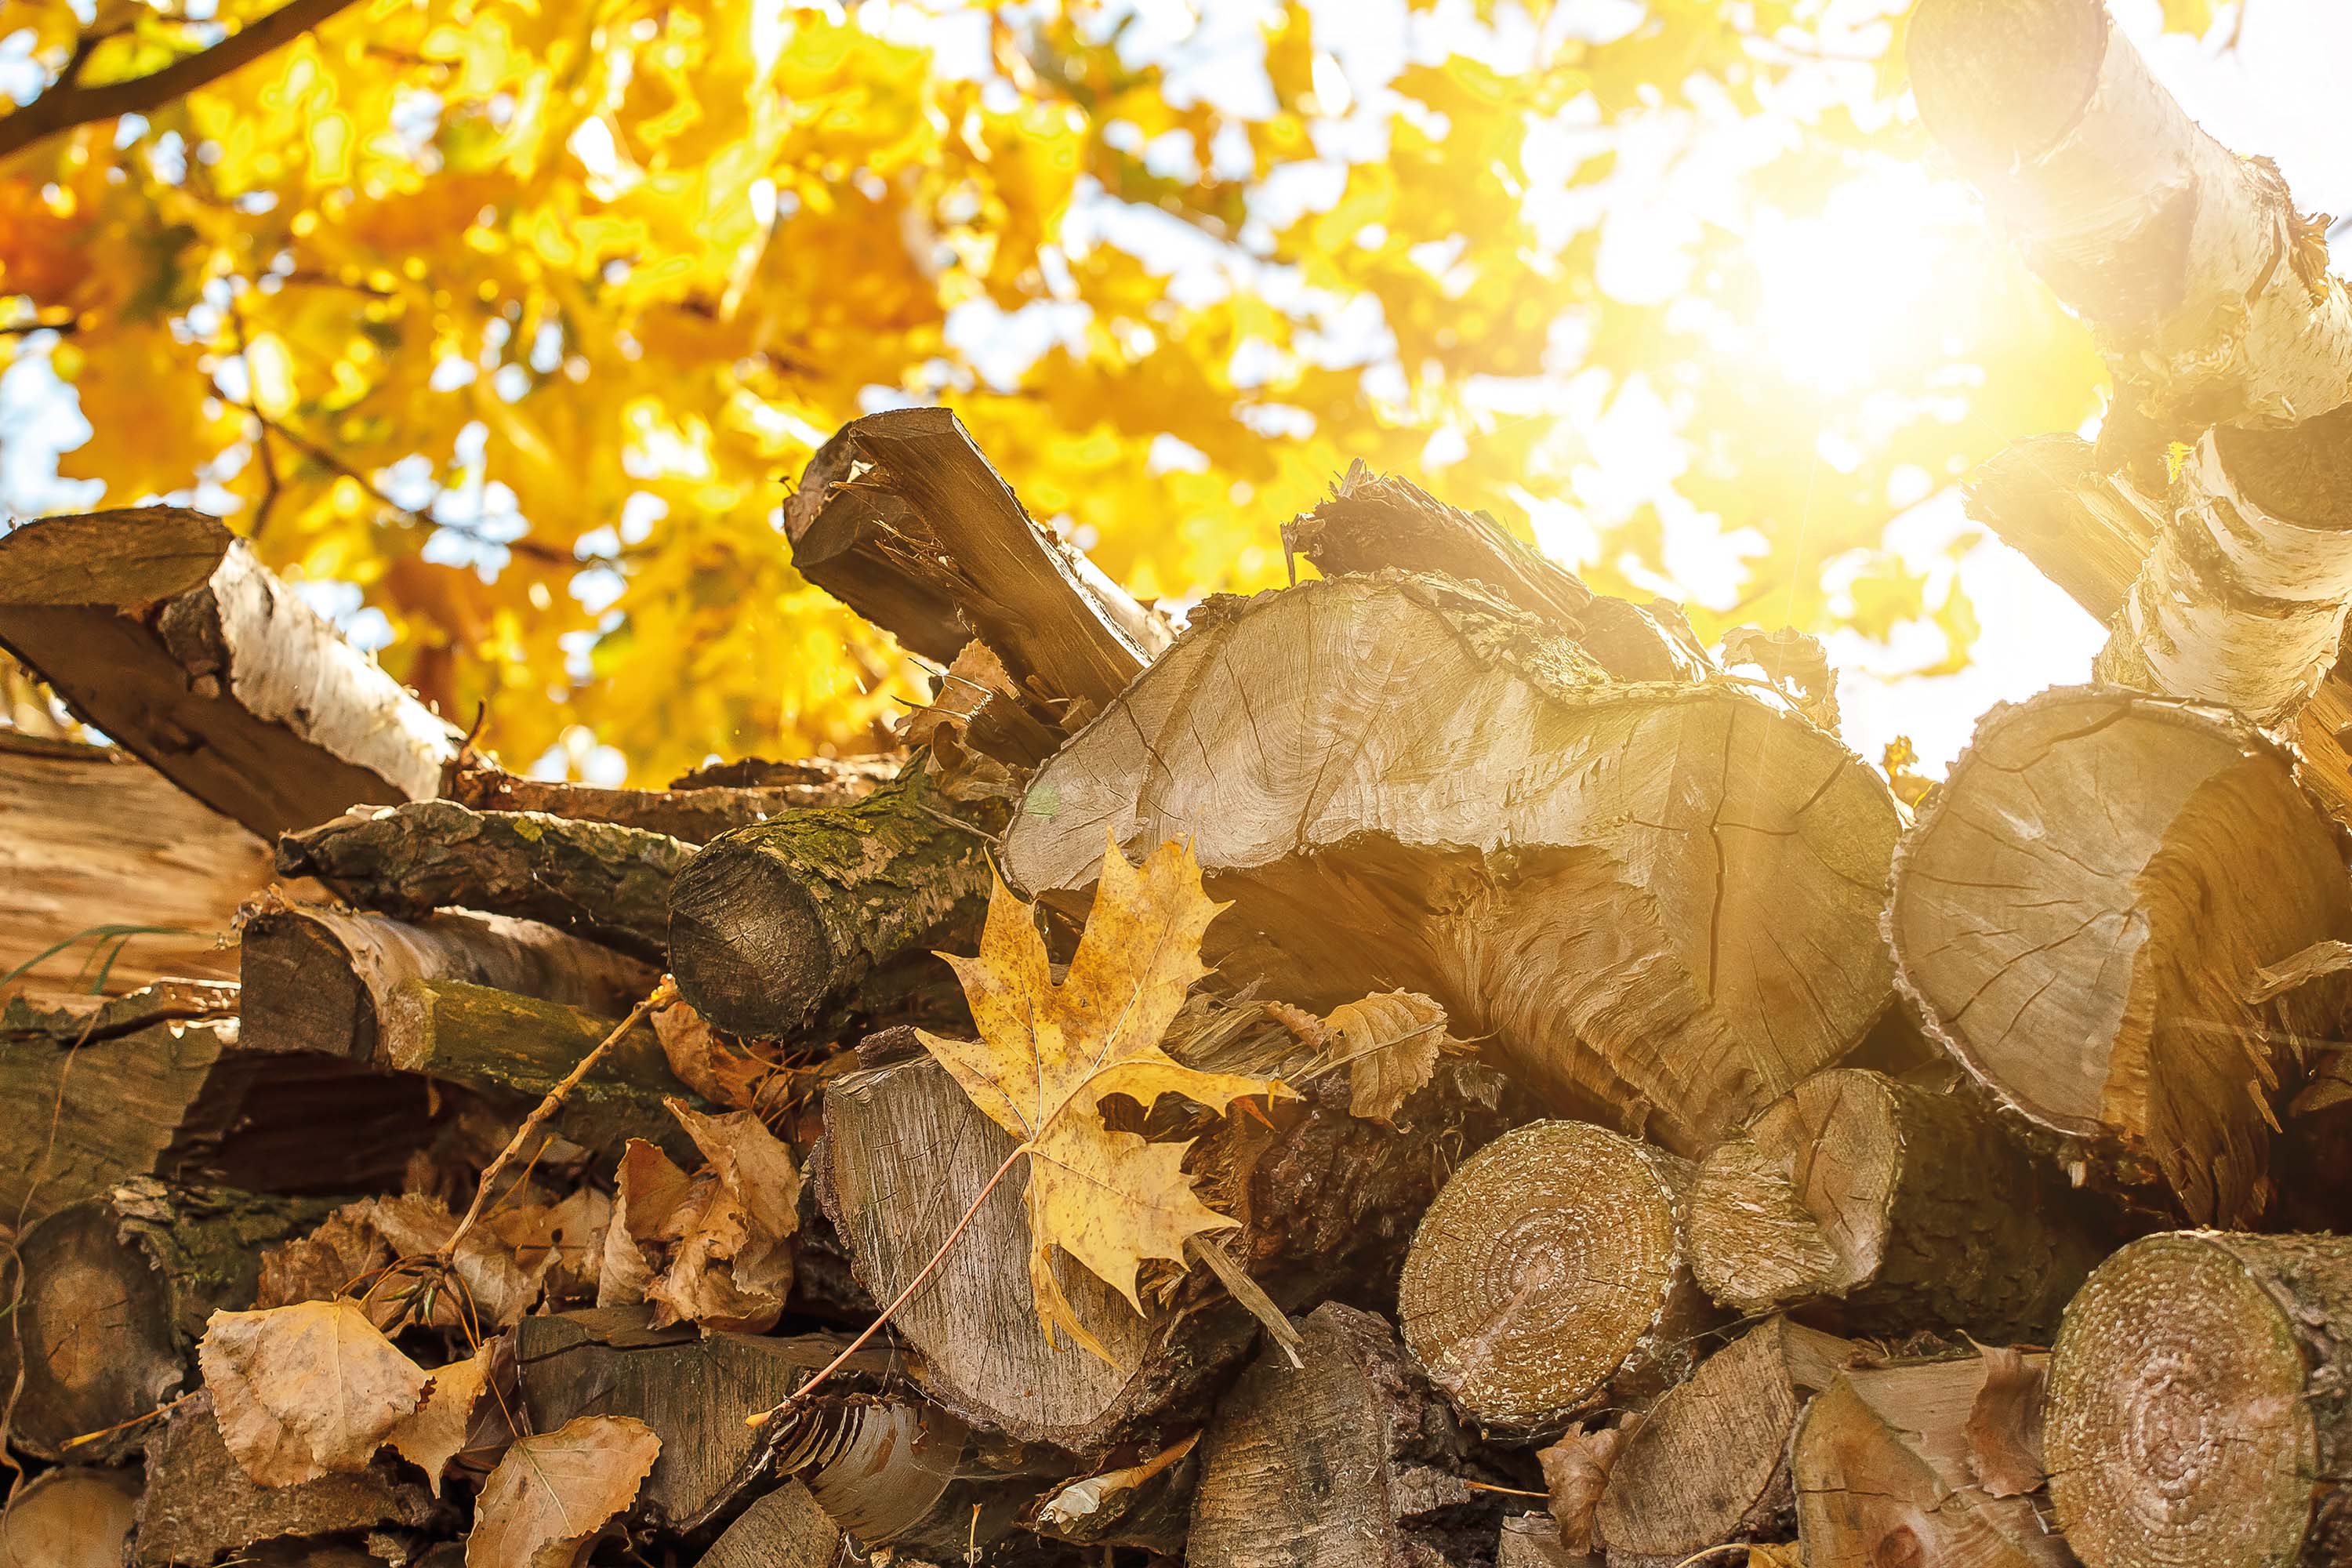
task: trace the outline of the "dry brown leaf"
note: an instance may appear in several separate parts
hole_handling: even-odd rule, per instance
[[[418,1408],[394,1428],[385,1441],[401,1456],[425,1471],[434,1495],[439,1496],[443,1474],[451,1459],[465,1447],[476,1404],[486,1387],[496,1353],[497,1341],[486,1342],[472,1357],[433,1371],[429,1389]]]
[[[1018,792],[1015,772],[1004,763],[969,745],[968,731],[992,702],[1020,705],[1020,691],[996,654],[976,638],[967,642],[949,666],[933,702],[908,713],[898,724],[898,738],[909,748],[929,747],[941,792],[959,800],[1009,796]]]
[[[538,1274],[524,1268],[496,1232],[477,1226],[462,1237],[450,1265],[466,1294],[462,1315],[457,1303],[436,1296],[431,1321],[438,1327],[478,1328],[484,1332],[518,1323],[540,1296]],[[364,1222],[373,1226],[402,1258],[431,1257],[446,1245],[457,1228],[457,1218],[438,1199],[412,1194],[352,1205],[345,1213],[363,1210]]]
[[[1350,1113],[1359,1118],[1390,1124],[1406,1100],[1429,1082],[1444,1050],[1465,1048],[1446,1033],[1446,1010],[1433,999],[1422,994],[1401,990],[1372,994],[1334,1009],[1321,1022],[1335,1062],[1346,1062],[1350,1076]]]
[[[789,1150],[750,1111],[705,1117],[674,1099],[666,1102],[706,1157],[706,1166],[689,1177],[652,1145],[634,1141],[625,1152],[613,1221],[606,1230],[598,1301],[604,1305],[652,1302],[657,1325],[690,1321],[715,1329],[759,1333],[774,1325],[790,1290],[802,1179]]]
[[[1620,1426],[1588,1432],[1581,1422],[1572,1426],[1554,1443],[1538,1453],[1563,1548],[1572,1554],[1592,1552],[1595,1515],[1613,1463],[1639,1420],[1633,1420]]]
[[[466,1542],[466,1568],[577,1568],[603,1528],[630,1507],[659,1453],[661,1441],[645,1423],[631,1417],[592,1415],[578,1417],[553,1433],[522,1437],[512,1445],[488,1478],[476,1506],[474,1528]]]
[[[633,1138],[626,1144],[615,1175],[616,1194],[600,1259],[597,1305],[605,1308],[643,1303],[657,1272],[646,1255],[656,1245],[667,1223],[686,1199],[691,1185],[689,1177],[655,1144]]]
[[[255,1306],[265,1309],[331,1299],[367,1283],[370,1278],[394,1260],[392,1250],[380,1233],[353,1212],[366,1209],[366,1205],[352,1205],[331,1215],[310,1233],[263,1251]],[[379,1308],[379,1325],[387,1324],[403,1309],[388,1298]]]
[[[593,1300],[597,1293],[601,1258],[614,1209],[613,1200],[593,1185],[583,1185],[557,1204],[499,1211],[486,1222],[513,1253],[520,1267],[540,1278],[544,1296],[551,1301]]]
[[[689,1005],[682,1001],[653,1013],[651,1020],[672,1073],[707,1100],[738,1110],[751,1110],[757,1106],[761,1088],[777,1070],[772,1064],[719,1040],[705,1019]]]
[[[1748,1542],[1745,1568],[1804,1568],[1801,1542]]]
[[[340,1298],[254,1311],[213,1313],[199,1349],[199,1362],[225,1446],[248,1477],[260,1487],[280,1487],[363,1469],[394,1427],[415,1410],[429,1383],[428,1375],[385,1339],[356,1302]]]
[[[2041,1489],[2047,1477],[2042,1451],[2045,1363],[2010,1347],[1979,1346],[1986,1365],[1986,1377],[1964,1426],[1971,1468],[1981,1489],[1997,1498],[2022,1496]]]
[[[1148,1110],[1163,1093],[1177,1093],[1221,1112],[1241,1095],[1290,1093],[1278,1080],[1185,1068],[1160,1047],[1192,984],[1207,972],[1199,956],[1204,930],[1223,907],[1203,894],[1199,866],[1186,846],[1166,843],[1139,868],[1129,865],[1114,839],[1108,840],[1093,910],[1064,981],[1056,986],[1030,906],[996,882],[977,958],[943,955],[957,972],[981,1038],[964,1041],[922,1033],[919,1037],[982,1111],[1014,1137],[1027,1159],[1033,1294],[1050,1344],[1057,1328],[1108,1361],[1101,1344],[1078,1322],[1052,1272],[1052,1251],[1057,1245],[1142,1310],[1135,1279],[1143,1258],[1185,1262],[1185,1238],[1237,1224],[1202,1205],[1181,1168],[1187,1142],[1157,1142],[1105,1127],[1098,1105],[1106,1095],[1127,1094]]]

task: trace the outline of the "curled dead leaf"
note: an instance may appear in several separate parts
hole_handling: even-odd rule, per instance
[[[2002,1498],[2026,1495],[2041,1489],[2047,1478],[2042,1448],[2046,1357],[2027,1354],[2012,1347],[1979,1346],[1987,1374],[1964,1426],[1970,1468],[1979,1487],[1991,1496]]]
[[[1334,1009],[1321,1022],[1333,1066],[1345,1062],[1350,1074],[1350,1114],[1391,1125],[1405,1100],[1429,1082],[1444,1051],[1467,1049],[1446,1032],[1447,1015],[1442,1005],[1423,994],[1400,990],[1372,994]]]
[[[605,1526],[630,1507],[661,1449],[661,1441],[645,1423],[631,1417],[592,1415],[578,1417],[553,1433],[520,1437],[488,1477],[477,1505],[474,1528],[466,1542],[466,1568],[577,1568]]]
[[[385,1338],[354,1300],[338,1299],[245,1312],[214,1312],[199,1348],[199,1362],[225,1446],[249,1479],[261,1487],[281,1487],[363,1469],[395,1428],[416,1410],[431,1379]]]
[[[1538,1453],[1563,1549],[1572,1553],[1591,1553],[1596,1512],[1615,1459],[1638,1423],[1638,1417],[1620,1426],[1588,1432],[1582,1423],[1573,1425],[1556,1442]]]
[[[634,1140],[625,1151],[618,1176],[619,1195],[605,1237],[598,1299],[602,1306],[653,1302],[657,1325],[689,1321],[713,1328],[759,1333],[774,1325],[791,1287],[802,1178],[789,1149],[749,1111],[706,1117],[674,1099],[666,1102],[707,1159],[704,1168],[689,1176],[652,1145]]]
[[[672,1074],[698,1094],[713,1103],[742,1110],[758,1109],[761,1089],[779,1071],[774,1064],[719,1039],[707,1021],[688,1004],[682,1000],[651,1014],[654,1028]]]
[[[385,1441],[402,1457],[424,1470],[436,1497],[440,1494],[443,1473],[452,1459],[465,1447],[476,1405],[487,1386],[498,1350],[498,1341],[486,1342],[470,1358],[443,1366],[431,1373],[431,1384],[420,1405],[393,1429]]]

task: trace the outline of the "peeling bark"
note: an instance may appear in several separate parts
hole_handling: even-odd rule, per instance
[[[793,809],[852,805],[897,775],[898,758],[809,759],[798,763],[772,764],[761,784],[736,785],[701,784],[689,776],[663,790],[614,789],[571,782],[550,782],[512,774],[472,752],[453,759],[443,773],[442,796],[478,811],[535,812],[583,821],[606,823],[665,835],[697,846],[726,831],[762,822]]]

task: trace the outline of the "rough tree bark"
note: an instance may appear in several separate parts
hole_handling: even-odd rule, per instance
[[[1901,983],[1929,1032],[2006,1104],[2040,1125],[2086,1142],[2089,1154],[2127,1182],[2159,1173],[2192,1221],[2242,1222],[2267,1202],[2266,1152],[2279,1067],[2264,1016],[2242,1000],[2253,972],[2352,925],[2342,852],[2324,811],[2294,780],[2289,756],[2241,721],[2221,712],[2107,689],[2061,689],[1990,713],[1897,856],[1888,924]]]
[[[395,987],[407,981],[455,982],[489,987],[617,1020],[655,987],[659,974],[647,964],[534,921],[456,910],[434,911],[411,921],[320,906],[277,905],[248,919],[240,942],[242,1042],[247,1048],[314,1050],[362,1061],[378,1060],[382,1020]]]
[[[1465,1485],[1466,1442],[1444,1403],[1402,1353],[1389,1325],[1377,1316],[1328,1302],[1303,1321],[1303,1368],[1269,1347],[1225,1395],[1204,1436],[1186,1561],[1191,1568],[1463,1568],[1491,1557],[1500,1519],[1497,1497]]]
[[[607,788],[572,782],[537,780],[510,773],[469,751],[451,760],[443,772],[441,795],[479,812],[530,812],[643,829],[697,846],[732,829],[759,823],[797,808],[852,805],[897,775],[901,761],[896,757],[864,757],[836,761],[816,758],[773,765],[764,783],[735,785],[698,784],[691,775],[661,791]]]
[[[1076,1262],[1057,1255],[1055,1272],[1077,1315],[1120,1363],[1115,1367],[1066,1343],[1049,1347],[1039,1325],[1027,1271],[1027,1222],[1018,1172],[992,1194],[928,1284],[897,1315],[898,1331],[921,1353],[917,1378],[938,1402],[977,1425],[1096,1455],[1118,1439],[1164,1440],[1203,1412],[1208,1384],[1243,1354],[1256,1324],[1199,1262],[1146,1319]],[[1244,1222],[1219,1243],[1286,1310],[1313,1300],[1339,1281],[1385,1278],[1403,1250],[1411,1225],[1438,1186],[1445,1155],[1480,1146],[1502,1128],[1500,1081],[1475,1064],[1448,1064],[1399,1114],[1405,1134],[1349,1115],[1345,1079],[1330,1076],[1302,1086],[1309,1098],[1272,1107],[1272,1126],[1237,1117],[1208,1127],[1185,1159],[1210,1205]],[[1013,1145],[926,1055],[835,1078],[827,1091],[817,1190],[869,1296],[887,1301],[929,1258]]]
[[[2076,1561],[2037,1510],[2034,1478],[1991,1469],[1980,1437],[1988,1398],[2010,1407],[2033,1394],[1993,1386],[1986,1356],[1964,1356],[1846,1371],[1810,1405],[1800,1423],[1791,1456],[1802,1556],[1809,1568],[2077,1568]],[[2001,1418],[2032,1426],[2032,1410],[2010,1408]],[[2023,1371],[2038,1371],[2045,1357],[2023,1356]]]
[[[2047,1339],[2066,1301],[2105,1250],[2089,1215],[2061,1173],[2029,1152],[1979,1098],[1958,1089],[1927,1089],[1864,1070],[1840,1068],[1815,1075],[1712,1152],[1701,1166],[1687,1208],[1695,1276],[1717,1301],[1748,1313],[1803,1305],[1824,1309],[1852,1332],[1903,1332],[1927,1328],[1958,1329],[1990,1342]]]
[[[844,426],[813,458],[784,512],[795,565],[803,574],[928,658],[945,665],[975,635],[996,652],[1015,681],[1055,721],[1089,715],[1108,703],[1170,640],[1166,626],[1068,545],[1033,521],[950,410],[923,407],[875,414]]]
[[[390,804],[434,795],[443,763],[456,752],[458,734],[314,614],[216,520],[182,508],[154,507],[34,521],[0,539],[0,644],[41,675],[77,714],[146,761],[190,794],[265,837],[324,820],[359,803]]]
[[[1376,475],[1358,458],[1324,503],[1283,527],[1285,549],[1305,555],[1325,577],[1393,569],[1414,573],[1441,573],[1478,584],[1566,632],[1612,677],[1623,680],[1685,680],[1706,675],[1713,667],[1678,609],[1660,602],[1648,608],[1594,592],[1577,576],[1517,539],[1484,512],[1473,514],[1441,502],[1403,479]]]
[[[1678,1158],[1587,1123],[1543,1121],[1508,1132],[1463,1164],[1423,1215],[1402,1271],[1398,1298],[1402,1331],[1419,1364],[1491,1438],[1518,1442],[1555,1434],[1573,1415],[1601,1402],[1640,1404],[1686,1375],[1700,1352],[1695,1341],[1717,1315],[1690,1276],[1681,1212],[1693,1169]]]
[[[792,1479],[758,1498],[718,1536],[708,1552],[697,1560],[697,1568],[831,1568],[842,1556],[843,1531],[800,1481]]]
[[[180,1186],[138,1177],[97,1198],[52,1215],[30,1230],[16,1249],[23,1293],[8,1322],[8,1350],[23,1376],[9,1430],[10,1443],[40,1458],[108,1461],[139,1447],[148,1434],[123,1426],[168,1401],[190,1374],[194,1350],[212,1310],[243,1310],[254,1302],[261,1248],[309,1229],[333,1207],[331,1201],[264,1196],[226,1188]]]
[[[2134,1242],[2100,1267],[2069,1309],[2051,1359],[2046,1446],[2053,1503],[2069,1542],[2088,1568],[2123,1568],[2141,1563],[2258,1563],[2305,1568],[2352,1562],[2352,1386],[2342,1348],[2352,1331],[2352,1239],[2327,1236],[2258,1236],[2202,1232],[2165,1234]]]
[[[599,942],[653,964],[665,959],[670,883],[693,855],[693,847],[660,833],[531,813],[478,812],[437,798],[393,808],[365,808],[280,837],[278,866],[283,874],[313,876],[358,905],[402,917],[418,917],[442,907],[460,907],[541,921]]]
[[[1399,984],[1435,995],[1454,1023],[1563,1114],[1596,1115],[1694,1155],[1853,1045],[1885,1006],[1890,975],[1875,927],[1897,814],[1882,779],[1813,725],[1729,683],[1617,684],[1561,634],[1486,593],[1446,578],[1390,574],[1315,582],[1245,602],[1212,600],[1176,647],[1039,773],[1018,809],[1003,854],[1011,881],[1066,900],[1093,881],[1108,832],[1132,854],[1171,837],[1191,838],[1214,894],[1237,902],[1210,938],[1236,966],[1278,957],[1271,992],[1323,1007]]]
[[[776,1037],[804,1029],[904,954],[930,970],[929,951],[966,941],[984,909],[990,880],[983,832],[952,819],[928,777],[919,772],[851,806],[802,811],[721,836],[693,857],[669,891],[667,942],[680,994],[715,1025],[742,1036]]]
[[[1807,1329],[1776,1316],[1708,1357],[1688,1379],[1665,1393],[1615,1456],[1595,1521],[1612,1568],[1668,1568],[1706,1549],[1735,1541],[1784,1538],[1793,1529],[1795,1499],[1787,1464],[1792,1436],[1800,1414],[1854,1356],[1854,1347],[1841,1338]]]

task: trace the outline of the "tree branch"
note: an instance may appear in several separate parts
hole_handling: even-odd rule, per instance
[[[352,0],[289,0],[288,4],[209,47],[150,74],[124,81],[87,88],[74,81],[85,54],[79,51],[70,74],[28,104],[0,120],[0,157],[6,157],[58,131],[132,113],[148,113],[218,79],[308,32],[349,5]]]

